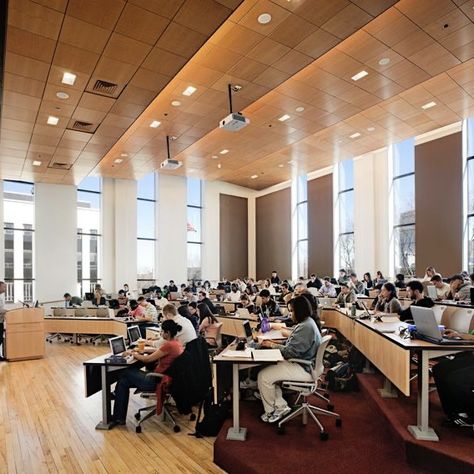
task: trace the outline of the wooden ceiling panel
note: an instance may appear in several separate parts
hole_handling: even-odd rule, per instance
[[[281,44],[285,45],[291,48],[295,48],[300,43],[313,33],[319,30],[317,26],[296,15],[290,15],[278,25],[276,29],[271,33],[270,38]]]
[[[158,47],[178,55],[189,58],[204,44],[207,38],[205,35],[175,23],[171,23],[161,36],[157,43]]]
[[[354,4],[351,3],[321,26],[322,29],[341,39],[345,39],[369,22],[373,18],[369,14]]]
[[[312,33],[300,42],[295,48],[296,50],[301,52],[315,59],[321,56],[339,43],[339,39],[335,36],[321,29],[318,29]]]
[[[11,26],[8,27],[7,43],[6,47],[9,52],[28,57],[43,62],[50,63],[54,53],[55,41],[49,38],[24,30]]]
[[[108,30],[112,30],[117,22],[121,14],[126,2],[125,0],[69,0],[68,5],[67,14],[82,21]]]
[[[110,36],[110,30],[106,29],[70,16],[65,15],[60,37],[60,41],[66,44],[88,51],[99,54],[102,52]]]
[[[129,0],[129,3],[133,4],[142,8],[170,19],[174,17],[185,1],[186,0]]]
[[[40,61],[24,56],[15,54],[9,51],[7,51],[5,55],[5,62],[4,71],[30,78],[43,81],[46,81],[49,69],[49,64],[45,62]]]

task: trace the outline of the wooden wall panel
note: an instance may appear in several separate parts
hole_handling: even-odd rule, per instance
[[[248,199],[232,195],[220,194],[220,277],[230,279],[241,278],[248,275]]]
[[[262,196],[256,199],[256,271],[258,279],[270,277],[272,270],[277,270],[281,279],[291,278],[291,190],[288,188],[283,190]]]
[[[415,181],[416,237],[416,274],[423,277],[426,266],[432,265],[444,276],[448,276],[460,271],[462,266],[462,230],[463,226],[462,217],[462,134],[461,132],[419,145],[415,147]]]
[[[329,174],[308,182],[308,269],[309,273],[316,273],[321,277],[327,275],[332,276],[333,270],[333,175]]]

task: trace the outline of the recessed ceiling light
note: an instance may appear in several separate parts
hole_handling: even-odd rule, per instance
[[[375,127],[369,127],[368,126],[367,131],[371,132],[375,130]]]
[[[212,157],[210,158],[214,159],[218,159],[218,156],[216,155],[212,155]]]
[[[263,25],[271,22],[272,18],[271,14],[267,13],[263,13],[258,16],[258,22]]]
[[[296,112],[302,112],[306,109],[302,106],[296,107]]]
[[[368,72],[364,70],[361,71],[350,78],[354,81],[357,81],[368,75]]]
[[[282,122],[283,122],[289,119],[291,117],[287,114],[285,114],[277,119]]]
[[[177,107],[181,105],[181,102],[177,100],[173,100],[171,103],[172,106]]]
[[[351,135],[350,134],[350,138],[356,138],[361,136],[361,133],[357,132],[355,133]]]
[[[119,158],[116,158],[114,161],[114,163],[119,164],[123,162],[123,159]]]
[[[429,102],[423,105],[422,108],[423,109],[425,110],[433,107],[437,105],[436,102],[432,101],[430,102]]]
[[[39,166],[43,163],[40,161],[39,161],[36,160],[32,162],[33,166]]]
[[[286,163],[291,164],[292,164],[296,161],[293,160],[291,160]]]
[[[56,97],[60,99],[62,99],[64,100],[69,98],[70,97],[69,94],[68,94],[64,92],[60,91],[56,93]]]
[[[279,164],[278,166],[279,168],[283,168],[285,166],[283,164]]]
[[[129,156],[128,153],[121,153],[121,155],[119,156],[124,157],[128,157]]]
[[[161,124],[161,122],[156,120],[153,120],[150,124],[149,126],[152,128],[158,128]]]
[[[54,116],[49,116],[47,120],[47,124],[52,125],[57,125],[59,121],[59,118]]]
[[[62,81],[60,81],[64,84],[70,85],[74,85],[75,81],[77,77],[75,74],[68,72],[64,72],[63,75]]]
[[[221,163],[218,163],[217,167],[219,168],[217,169],[221,169],[222,166]]]
[[[378,62],[378,63],[380,66],[384,66],[390,63],[390,58],[384,57],[385,58],[381,58]]]
[[[254,179],[258,178],[258,175],[255,174],[253,175],[249,178]]]
[[[196,172],[196,169],[189,169],[189,172],[192,173]]]
[[[224,149],[219,152],[221,155],[224,155],[230,152],[229,151],[228,149]]]
[[[182,94],[186,96],[191,96],[194,92],[198,91],[196,90],[198,89],[192,86],[188,86],[183,92]]]

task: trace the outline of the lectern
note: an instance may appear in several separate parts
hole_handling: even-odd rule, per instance
[[[34,359],[44,357],[45,350],[44,327],[44,312],[43,308],[21,308],[8,311],[5,315],[5,358],[10,361]]]

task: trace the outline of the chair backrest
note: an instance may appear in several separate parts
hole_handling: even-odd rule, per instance
[[[87,312],[86,308],[82,308],[76,308],[75,311],[75,316],[78,317],[85,317],[87,316]]]
[[[58,317],[62,317],[66,316],[66,308],[53,308],[53,316]]]
[[[438,325],[441,324],[444,311],[446,310],[446,306],[441,305],[437,305],[435,304],[432,308],[433,311],[435,315],[436,320]]]
[[[96,316],[98,317],[102,317],[102,318],[106,317],[110,317],[109,310],[107,307],[98,307],[97,310]]]
[[[313,380],[317,381],[324,371],[323,357],[327,347],[332,338],[330,335],[322,336],[322,340],[320,346],[319,346],[316,354],[314,366],[312,372]]]
[[[471,326],[471,322],[473,318],[474,310],[466,308],[462,308],[457,310],[453,313],[449,319],[449,328],[457,331],[461,333],[465,333],[469,332]]]
[[[93,307],[93,303],[92,302],[88,300],[84,300],[82,304],[83,309],[84,308],[88,308]]]
[[[309,291],[312,295],[317,297],[319,294],[319,290],[317,288],[313,287],[309,287],[308,289],[307,287],[308,293]]]

